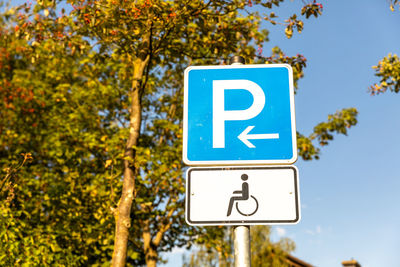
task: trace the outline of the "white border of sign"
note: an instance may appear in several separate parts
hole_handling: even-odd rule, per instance
[[[298,171],[297,167],[293,165],[289,166],[284,166],[237,166],[215,167],[192,167],[187,170],[186,175],[186,188],[185,211],[185,219],[187,224],[197,226],[204,226],[227,225],[282,225],[297,224],[301,218],[300,201],[299,178]],[[290,220],[286,219],[252,219],[238,220],[237,218],[232,220],[216,220],[210,221],[209,219],[193,220],[191,216],[191,196],[192,192],[190,191],[191,187],[191,172],[195,171],[205,171],[203,172],[212,171],[222,171],[261,170],[259,171],[268,170],[287,170],[289,169],[293,170],[293,179],[295,206],[295,218]],[[236,179],[232,176],[232,183]],[[212,206],[208,206],[208,209],[212,209]]]
[[[184,104],[183,127],[183,162],[188,165],[194,166],[209,165],[217,166],[228,165],[250,165],[254,164],[258,165],[267,164],[292,164],[296,162],[298,157],[297,150],[296,128],[295,117],[295,105],[294,96],[293,75],[293,71],[291,66],[287,64],[255,64],[251,65],[234,65],[212,66],[191,66],[185,69],[184,76]],[[288,69],[289,77],[289,88],[291,116],[293,151],[293,158],[286,160],[271,160],[267,159],[263,160],[220,160],[198,161],[193,161],[188,159],[187,156],[188,128],[187,129],[188,121],[188,75],[191,70],[196,69],[236,69],[249,68],[247,69],[256,68],[279,68],[283,67]]]

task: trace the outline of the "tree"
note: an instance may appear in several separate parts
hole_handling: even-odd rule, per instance
[[[198,245],[195,251],[190,255],[188,259],[184,257],[183,260],[183,267],[206,266],[214,266],[227,267],[233,265],[232,250],[232,233],[229,231],[227,231],[228,228],[221,226],[217,226],[217,228],[206,228],[208,231],[197,239],[196,241]]]
[[[51,1],[38,1],[35,6],[24,5],[6,10],[1,17],[0,56],[0,95],[2,99],[0,121],[0,161],[3,166],[14,166],[21,153],[31,153],[34,159],[27,167],[23,168],[15,181],[15,196],[10,204],[10,212],[1,216],[3,241],[8,254],[3,256],[4,264],[53,265],[99,265],[109,263],[113,251],[112,262],[115,267],[127,264],[155,266],[160,259],[160,252],[171,250],[175,246],[191,245],[193,239],[212,241],[212,237],[221,236],[222,232],[190,227],[183,222],[184,187],[181,157],[182,80],[183,70],[190,65],[220,64],[232,55],[242,55],[252,63],[287,63],[292,64],[296,83],[302,76],[306,61],[301,55],[288,57],[278,47],[267,57],[262,56],[263,43],[268,40],[268,33],[260,24],[262,18],[279,25],[274,13],[260,15],[253,9],[256,5],[267,10],[278,6],[284,0],[256,1],[153,1],[76,1],[66,3]],[[298,133],[299,155],[306,159],[318,158],[319,148],[333,139],[334,132],[347,134],[347,128],[356,124],[356,110],[347,109],[330,116],[328,122],[320,123],[309,137]],[[306,18],[320,15],[322,8],[321,4],[306,1],[300,11]],[[284,23],[288,37],[302,30],[303,22],[293,15]],[[3,224],[9,220],[15,224]],[[14,240],[9,243],[12,232]]]
[[[10,204],[10,211],[1,215],[2,226],[1,230],[3,247],[1,265],[55,265],[84,265],[106,261],[112,247],[112,239],[107,232],[112,232],[112,217],[107,211],[112,204],[112,195],[109,188],[118,187],[115,179],[120,171],[112,173],[105,169],[105,163],[118,149],[120,135],[117,128],[109,125],[119,118],[111,113],[116,109],[122,109],[123,102],[115,85],[115,79],[101,80],[98,73],[105,75],[113,70],[110,65],[118,70],[118,65],[112,63],[95,65],[87,59],[95,55],[90,52],[91,47],[87,41],[73,34],[64,34],[71,19],[65,16],[60,19],[54,19],[50,15],[34,13],[30,18],[30,7],[26,5],[21,7],[8,10],[1,18],[1,86],[0,94],[2,99],[0,121],[0,158],[2,166],[14,166],[22,153],[32,152],[33,161],[21,170],[14,181],[14,196]],[[102,112],[109,109],[111,114]]]
[[[388,56],[383,58],[382,60],[378,62],[378,65],[373,67],[376,71],[376,76],[381,78],[379,84],[376,83],[370,87],[370,93],[373,95],[383,93],[389,90],[395,93],[400,93],[400,60],[396,54],[389,54]]]
[[[400,62],[399,57],[395,54],[389,53],[387,57],[385,57],[380,61],[379,61],[377,66],[372,66],[376,71],[375,76],[380,77],[380,82],[370,86],[369,90],[372,96],[374,95],[386,92],[387,90],[391,91],[395,93],[400,93]],[[400,2],[397,0],[390,0],[390,7],[391,11],[395,12],[394,6],[398,4],[400,8]]]
[[[272,242],[270,238],[271,232],[271,228],[268,226],[253,226],[251,229],[252,242],[251,247],[252,254],[251,257],[251,262],[253,266],[267,267],[280,266],[289,266],[287,262],[287,255],[295,249],[295,245],[294,242],[287,238],[283,238],[277,242]]]
[[[399,5],[400,7],[400,3],[399,0],[390,0],[390,8],[393,12],[395,9],[394,10],[395,5]]]

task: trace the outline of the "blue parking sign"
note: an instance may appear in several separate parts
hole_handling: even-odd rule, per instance
[[[297,159],[297,152],[292,68],[286,64],[264,64],[258,65],[194,66],[185,69],[184,85],[183,157],[184,162],[189,165],[231,165],[260,164],[293,164]]]

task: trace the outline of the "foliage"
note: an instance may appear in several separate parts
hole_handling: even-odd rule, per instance
[[[271,227],[267,226],[252,226],[251,229],[251,266],[270,267],[288,267],[286,256],[294,250],[295,246],[294,242],[287,238],[281,238],[278,242],[274,242],[270,239],[271,233]]]
[[[320,149],[315,147],[312,142],[313,140],[317,140],[321,147],[327,145],[329,141],[333,140],[334,137],[332,133],[335,133],[347,135],[347,129],[357,124],[357,120],[356,118],[358,113],[355,108],[347,108],[349,109],[344,109],[333,114],[328,116],[328,121],[320,123],[314,127],[313,132],[309,137],[305,137],[297,132],[297,137],[299,154],[303,159],[307,160],[311,160],[312,158],[319,159]]]
[[[188,258],[183,257],[183,267],[188,267],[203,266],[207,267],[216,266],[225,267],[232,266],[233,262],[232,251],[232,235],[231,228],[227,227],[219,226],[215,229],[209,228],[205,228],[207,234],[200,236],[196,241],[198,245]]]
[[[395,5],[399,5],[399,10],[400,8],[400,4],[399,0],[390,0],[390,7],[391,11],[392,11],[396,10],[394,9]]]
[[[395,54],[390,54],[379,61],[377,66],[372,66],[376,71],[376,76],[381,78],[379,84],[376,83],[370,87],[370,93],[373,95],[383,93],[388,90],[396,93],[400,92],[400,62],[399,57]]]
[[[122,101],[114,83],[117,79],[100,80],[97,74],[106,72],[109,67],[105,64],[90,64],[86,61],[93,56],[89,43],[79,36],[59,34],[72,21],[65,17],[60,20],[36,14],[30,21],[24,11],[25,7],[11,9],[2,17],[0,42],[2,54],[2,63],[0,95],[3,100],[0,104],[1,113],[0,118],[0,161],[2,166],[14,165],[21,153],[32,153],[33,159],[30,165],[20,170],[16,184],[15,194],[7,216],[1,218],[2,224],[1,232],[16,238],[7,245],[14,247],[3,257],[1,264],[16,265],[80,265],[106,262],[112,248],[112,237],[108,234],[113,230],[112,216],[109,210],[112,205],[111,187],[118,188],[119,170],[112,172],[105,169],[105,161],[120,153],[121,136],[111,123],[118,118],[111,111],[121,108]],[[103,113],[110,107],[110,113]]]
[[[386,92],[388,90],[397,93],[400,91],[400,62],[399,57],[395,54],[389,53],[387,57],[385,57],[380,61],[379,61],[377,66],[372,66],[376,71],[375,76],[380,77],[380,82],[373,85],[369,87],[369,91],[371,95],[375,95]],[[390,0],[390,7],[391,11],[395,11],[395,5],[399,5],[400,10],[400,2],[397,0]]]
[[[244,56],[251,63],[288,63],[293,65],[296,89],[307,60],[301,55],[287,56],[278,48],[274,48],[270,56],[263,56],[262,47],[268,39],[268,30],[260,28],[264,17],[252,10],[257,4],[268,10],[284,0],[254,1],[243,0],[229,1],[218,0],[212,1],[121,1],[117,0],[83,1],[72,0],[67,2],[39,1],[33,6],[27,4],[7,9],[0,17],[0,112],[0,165],[6,167],[17,166],[21,153],[33,156],[30,164],[18,169],[18,173],[6,187],[12,194],[1,192],[3,198],[12,197],[2,211],[0,219],[0,236],[1,240],[0,265],[48,266],[109,265],[114,247],[115,226],[120,221],[129,232],[127,254],[127,265],[143,265],[154,266],[157,261],[161,261],[160,252],[166,252],[177,246],[191,246],[194,240],[211,248],[220,248],[220,254],[226,257],[228,248],[219,242],[225,234],[223,228],[209,229],[190,227],[183,222],[184,198],[183,164],[181,160],[183,72],[188,65],[224,64],[224,60],[235,54]],[[315,134],[308,137],[299,134],[299,145],[300,155],[305,159],[317,158],[319,153],[316,142],[326,145],[333,137],[332,133],[346,133],[346,128],[355,124],[355,112],[342,111],[329,118],[327,123],[320,125]],[[127,176],[132,182],[127,195],[134,198],[131,209],[128,205],[128,218],[121,216],[120,207],[125,207],[125,184]],[[315,8],[316,2],[305,2],[306,10]],[[300,16],[296,14],[294,27],[299,31]],[[300,11],[306,18],[309,11]],[[291,21],[281,24],[288,28]]]
[[[269,13],[271,14],[265,16],[264,19],[274,25],[278,24],[285,25],[285,33],[286,37],[290,39],[293,35],[293,30],[296,29],[298,33],[301,33],[304,27],[303,20],[299,19],[297,14],[292,15],[282,23],[277,21],[278,16],[273,12]],[[302,0],[303,6],[301,10],[301,15],[305,16],[307,20],[310,16],[314,16],[316,19],[320,15],[322,15],[323,7],[322,3],[317,3],[316,0],[309,2]],[[272,8],[273,5],[278,6],[284,0],[270,0],[263,4],[261,4],[265,7]]]

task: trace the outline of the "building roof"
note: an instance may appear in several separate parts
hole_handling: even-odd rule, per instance
[[[314,266],[306,262],[301,260],[298,258],[291,255],[287,255],[287,263],[288,263],[290,267],[314,267]]]
[[[351,260],[343,261],[342,264],[344,267],[361,267],[361,266],[356,260],[352,259]]]

